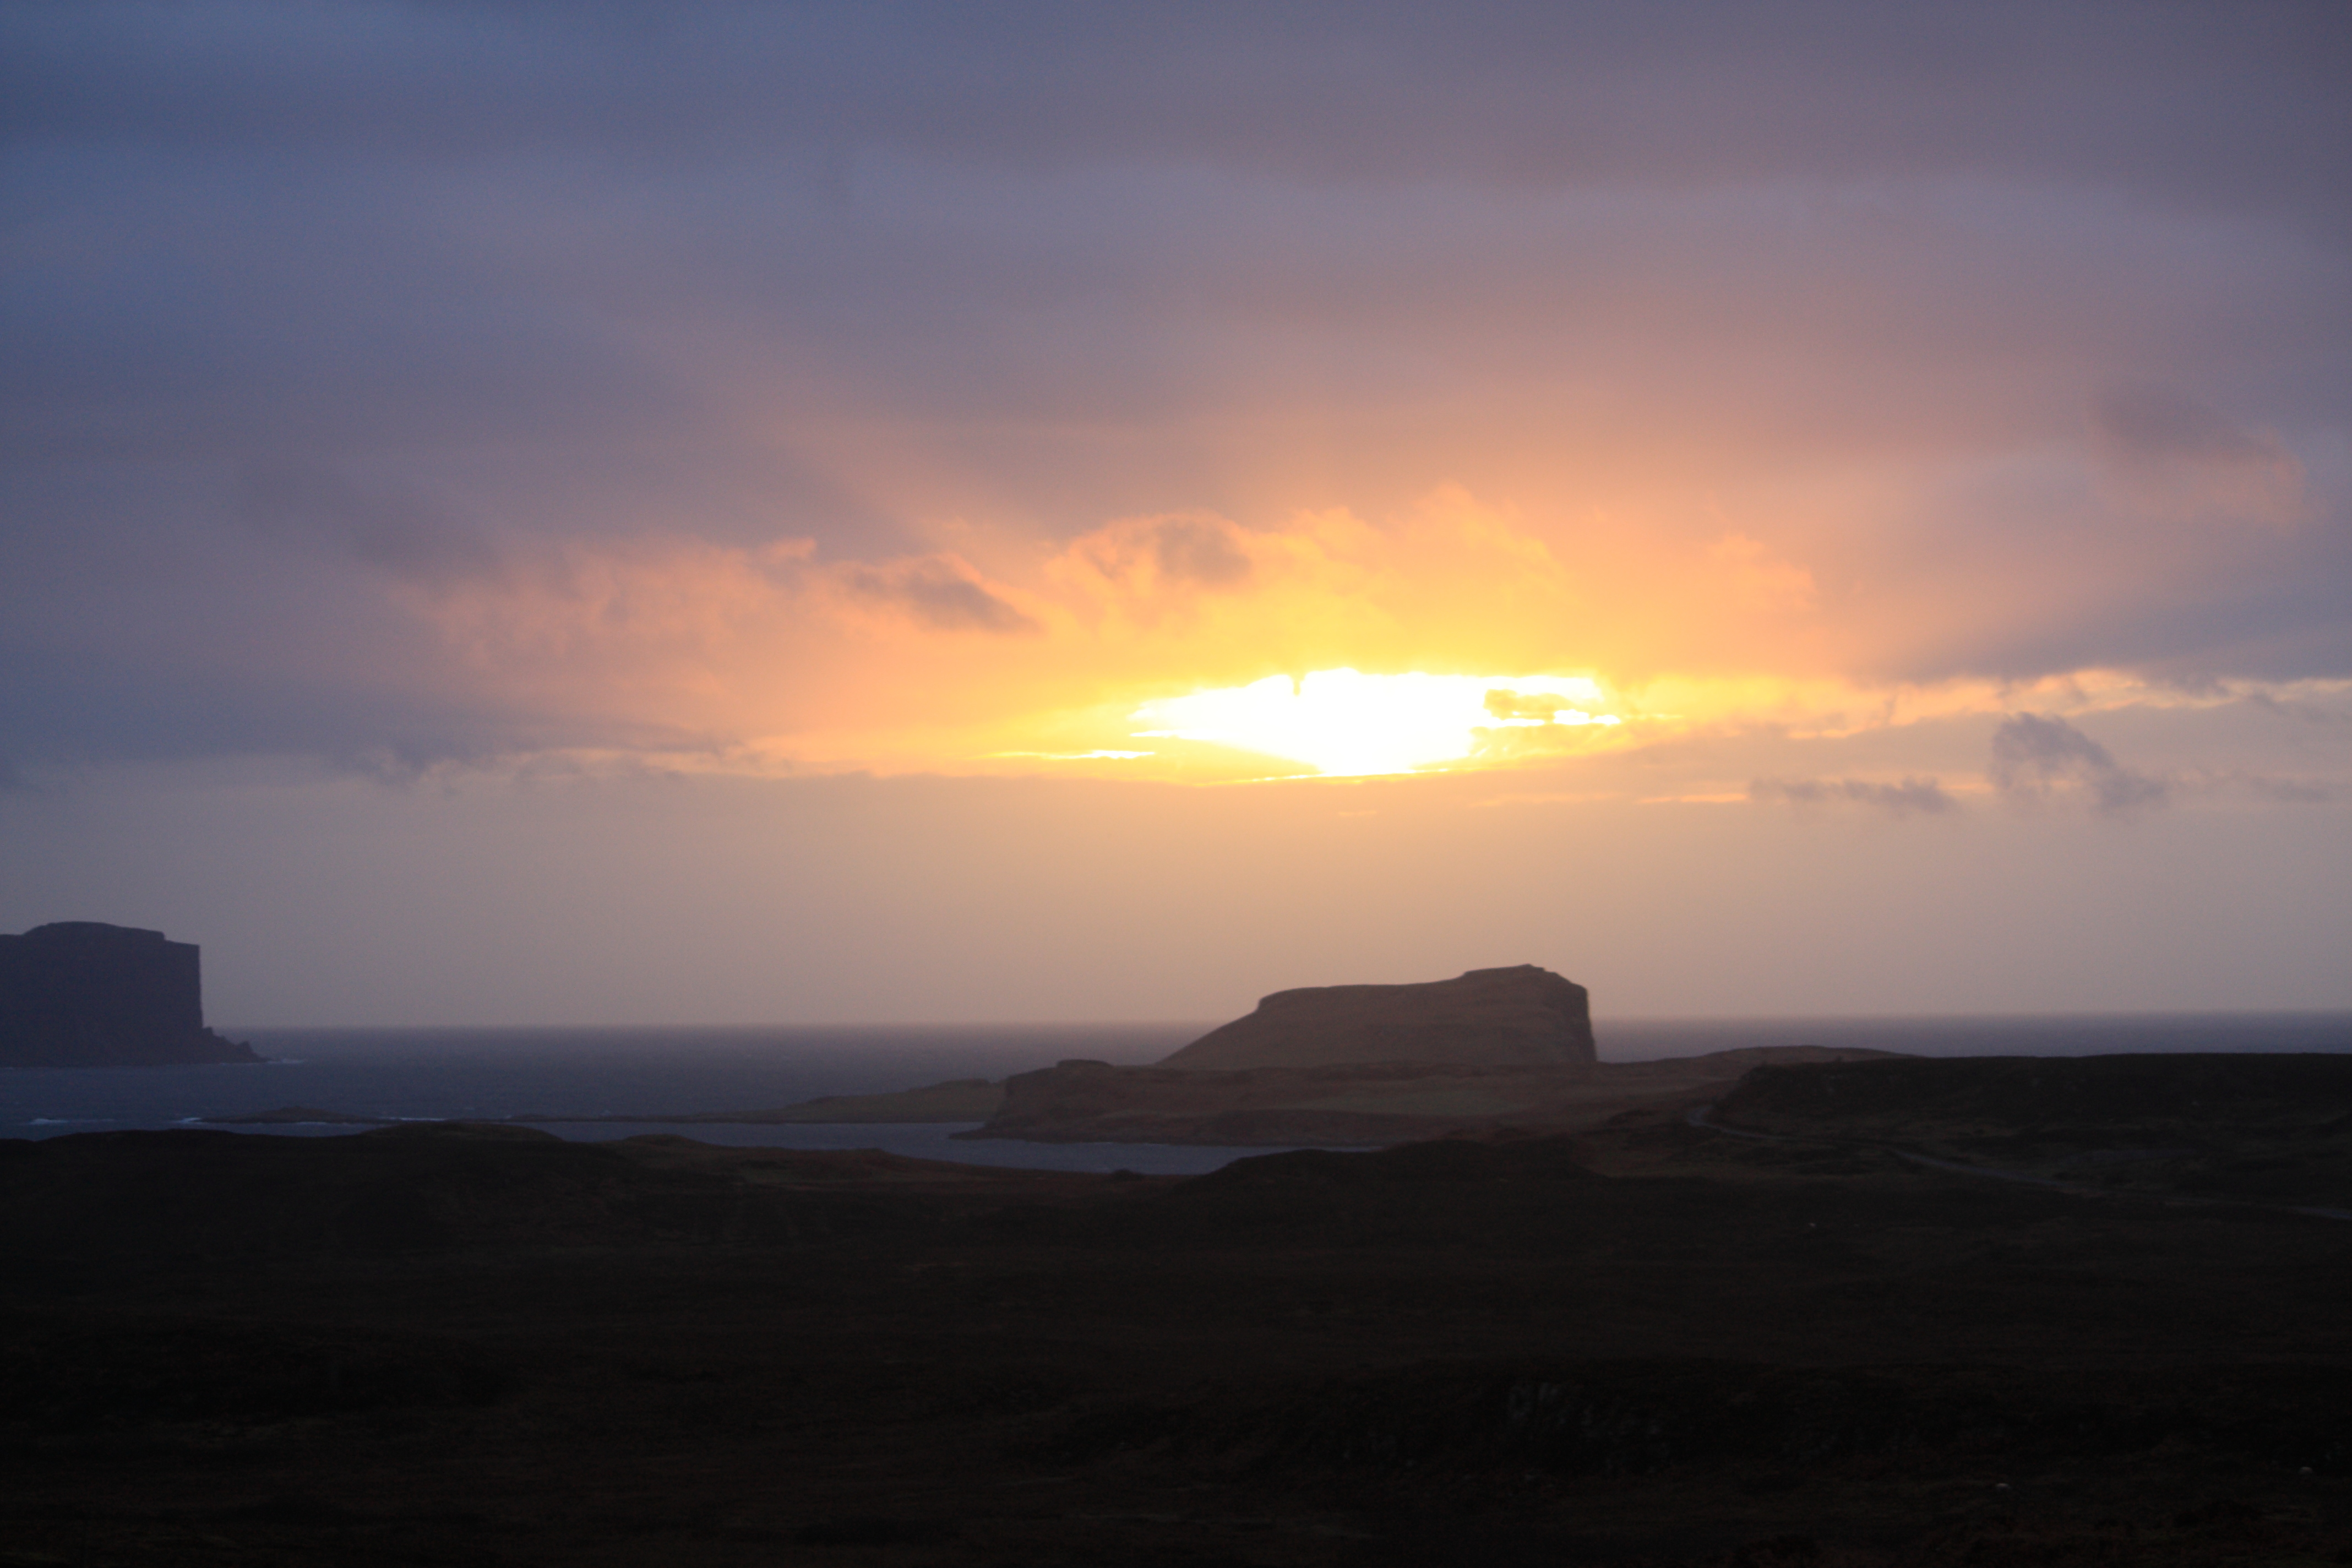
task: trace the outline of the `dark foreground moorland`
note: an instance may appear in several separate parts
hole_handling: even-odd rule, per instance
[[[1587,1133],[1270,1155],[1195,1180],[1071,1176],[644,1139],[592,1146],[512,1127],[413,1127],[304,1141],[214,1131],[89,1135],[0,1145],[1,1563],[1240,1564],[1635,1562],[1717,1564],[2352,1563],[2352,1058],[2110,1058],[2083,1061],[1856,1062],[1761,1068],[1714,1104],[1645,1108]]]

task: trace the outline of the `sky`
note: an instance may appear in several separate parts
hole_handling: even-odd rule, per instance
[[[1539,963],[1591,987],[1597,1016],[2352,1008],[2352,14],[2339,4],[920,5],[17,4],[0,8],[0,930],[101,919],[203,943],[210,1016],[247,1026],[1223,1019],[1270,990]]]

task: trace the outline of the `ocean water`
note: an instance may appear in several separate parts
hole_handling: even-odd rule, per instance
[[[619,1116],[643,1120],[549,1123],[546,1131],[584,1141],[671,1131],[714,1143],[806,1148],[878,1148],[917,1157],[1037,1168],[1194,1174],[1265,1149],[952,1141],[953,1124],[726,1125],[666,1123],[664,1114],[772,1108],[826,1094],[882,1092],[961,1078],[997,1079],[1077,1056],[1132,1066],[1157,1061],[1209,1026],[1192,1025],[820,1028],[222,1029],[272,1059],[261,1066],[0,1071],[0,1138],[40,1138],[84,1131],[180,1127],[199,1119],[298,1105],[390,1119],[490,1119],[519,1115]],[[1602,1058],[1627,1062],[1772,1044],[1865,1047],[1933,1056],[2062,1055],[2198,1051],[2352,1051],[2352,1013],[1596,1021]],[[296,1136],[336,1135],[354,1128],[319,1124],[238,1130]]]
[[[39,1138],[87,1131],[163,1128],[294,1105],[394,1120],[495,1119],[519,1115],[627,1116],[643,1121],[549,1122],[542,1130],[582,1141],[672,1131],[712,1143],[818,1149],[878,1149],[915,1157],[1035,1168],[1195,1174],[1265,1150],[951,1141],[967,1124],[740,1125],[664,1122],[663,1113],[769,1109],[829,1094],[884,1092],[962,1078],[998,1079],[1077,1056],[1129,1065],[1156,1061],[1204,1031],[1205,1025],[1088,1026],[300,1029],[216,1027],[270,1059],[262,1065],[0,1071],[0,1138]],[[362,1131],[345,1124],[299,1124],[232,1129],[268,1135],[326,1136]]]

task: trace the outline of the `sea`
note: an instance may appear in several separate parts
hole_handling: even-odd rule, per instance
[[[998,1079],[1076,1058],[1145,1066],[1205,1033],[1206,1024],[884,1027],[220,1028],[268,1058],[264,1064],[146,1068],[0,1069],[0,1138],[36,1139],[94,1131],[202,1126],[206,1119],[300,1106],[400,1121],[554,1116],[609,1119],[535,1123],[562,1137],[589,1141],[674,1132],[713,1143],[817,1149],[877,1149],[920,1158],[1042,1169],[1194,1175],[1267,1149],[1103,1143],[1050,1144],[954,1139],[972,1124],[732,1124],[667,1121],[682,1114],[775,1108],[825,1095],[884,1092],[958,1079]],[[2004,1016],[1595,1020],[1603,1060],[1645,1060],[1758,1046],[1808,1044],[1868,1047],[1937,1057],[1999,1055],[2077,1056],[2137,1052],[2352,1052],[2352,1012]],[[341,1122],[236,1127],[247,1135],[334,1136],[362,1130]]]

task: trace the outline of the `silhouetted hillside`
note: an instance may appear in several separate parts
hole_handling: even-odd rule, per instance
[[[1714,1114],[1726,1125],[1783,1136],[1886,1147],[2114,1190],[2352,1208],[2352,1055],[2185,1054],[2065,1058],[1907,1058],[1830,1065],[1759,1067],[1722,1099]]]
[[[1770,1068],[1739,1093],[1795,1130],[1738,1138],[1657,1101],[1587,1132],[1268,1154],[1194,1180],[1006,1171],[845,1152],[719,1148],[673,1136],[584,1145],[512,1127],[410,1126],[317,1139],[205,1131],[100,1134],[0,1144],[0,1555],[29,1563],[694,1564],[935,1568],[1091,1563],[1367,1568],[1605,1562],[1711,1568],[2330,1563],[2352,1555],[2352,1226],[2273,1207],[2105,1199],[1917,1165],[1873,1142],[1921,1104],[1974,1126],[2023,1092],[1960,1068],[1872,1082],[1853,1119],[1805,1110],[1832,1095]],[[2237,1075],[2262,1128],[2304,1079]],[[2278,1179],[2308,1181],[2310,1163],[2287,1152]]]

